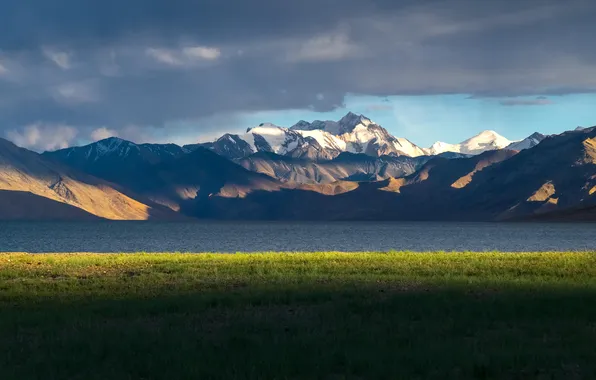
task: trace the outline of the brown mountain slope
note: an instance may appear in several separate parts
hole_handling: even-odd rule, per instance
[[[145,204],[124,193],[109,183],[60,165],[42,157],[38,154],[19,147],[5,140],[0,139],[0,190],[2,190],[3,203],[8,202],[8,191],[30,193],[34,195],[75,207],[102,218],[119,220],[133,220],[160,219],[177,217],[174,213],[161,206]],[[4,219],[10,219],[17,208],[11,208],[5,207],[0,210]],[[14,201],[24,201],[31,198],[13,195],[9,197]],[[77,219],[85,215],[70,212],[68,213]],[[66,211],[66,207],[61,208],[52,206],[58,212]],[[49,202],[37,202],[42,207],[48,207]],[[22,209],[26,209],[31,205],[21,205]],[[38,215],[50,216],[46,212]],[[52,218],[60,218],[59,214]]]
[[[504,150],[487,152],[475,157],[449,160],[438,158],[432,159],[414,174],[400,178],[389,178],[383,181],[358,183],[344,191],[324,193],[309,191],[305,188],[287,189],[267,194],[258,191],[250,194],[245,199],[228,201],[215,197],[209,199],[213,216],[225,218],[309,219],[398,220],[502,220],[536,218],[555,220],[596,220],[596,127],[577,131],[572,131],[549,137],[533,148],[519,152]]]
[[[513,158],[479,173],[478,180],[470,186],[469,203],[470,207],[481,207],[497,219],[518,218],[527,215],[555,212],[560,215],[572,215],[561,211],[589,207],[596,202],[596,127],[581,130],[566,132],[560,135],[548,137],[535,147],[521,152]]]
[[[145,198],[188,216],[212,217],[208,200],[212,198],[244,198],[254,192],[259,191],[269,194],[283,189],[300,188],[310,191],[334,194],[352,189],[357,185],[350,182],[338,182],[322,185],[302,185],[294,183],[283,183],[265,174],[252,172],[213,152],[200,147],[186,154],[172,155],[156,162],[138,159],[129,155],[115,154],[105,159],[100,160],[91,155],[87,156],[86,152],[102,151],[94,146],[107,143],[102,141],[85,147],[85,151],[75,157],[77,167],[115,183]],[[72,154],[67,151],[61,151],[56,154],[47,154],[47,156],[71,165]],[[134,150],[136,145],[128,141],[118,140],[120,145],[129,147]],[[82,164],[79,160],[86,160]]]
[[[391,156],[372,157],[362,154],[343,153],[334,159],[325,161],[316,161],[283,156],[268,152],[260,152],[236,161],[240,165],[249,170],[260,173],[266,174],[283,182],[290,182],[303,184],[332,183],[341,180],[367,181],[392,177],[401,177],[413,173],[432,157],[424,156],[414,158],[406,156],[395,157]]]
[[[369,182],[338,181],[322,184],[298,184],[279,181],[266,175],[252,172],[207,150],[202,149],[154,164],[149,163],[136,172],[121,173],[123,178],[133,179],[140,175],[143,181],[130,181],[131,192],[167,205],[185,215],[204,218],[239,219],[367,220],[505,220],[538,216],[567,220],[580,215],[582,220],[595,220],[596,190],[596,127],[548,137],[535,147],[519,152],[507,150],[490,151],[474,157],[449,159],[439,157],[431,159],[412,175]],[[52,163],[39,159],[39,155],[9,145],[0,157],[0,189],[27,191],[79,207],[98,215],[99,211],[116,213],[126,209],[128,214],[115,216],[131,218],[154,217],[155,208],[147,209],[149,203],[133,204],[138,197],[128,196],[108,183],[54,167]],[[109,204],[101,203],[101,199],[109,200]]]
[[[71,205],[33,194],[29,192],[17,191],[0,190],[0,220],[99,220],[102,219],[81,209]]]
[[[154,164],[148,163],[135,170],[142,173],[142,180],[136,181],[129,181],[125,183],[136,193],[188,216],[204,216],[205,213],[203,209],[205,201],[211,197],[232,198],[242,198],[254,191],[263,191],[267,192],[276,191],[286,186],[267,175],[251,172],[223,157],[206,149],[200,147],[190,153]],[[120,168],[128,171],[120,173],[123,178],[134,178],[138,175],[133,168]]]
[[[492,151],[471,158],[463,159],[454,159],[434,158],[413,175],[398,179],[389,178],[385,180],[372,182],[338,182],[335,186],[340,190],[326,192],[321,190],[325,185],[316,185],[317,189],[313,189],[312,185],[266,193],[259,191],[254,192],[241,199],[223,199],[219,197],[209,197],[211,216],[220,218],[263,219],[339,220],[434,220],[479,218],[475,215],[454,214],[456,200],[463,189],[452,185],[465,176],[473,177],[483,168],[509,158],[516,153],[512,151]]]

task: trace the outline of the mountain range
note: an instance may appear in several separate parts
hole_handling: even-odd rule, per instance
[[[386,129],[362,115],[357,115],[351,112],[338,121],[324,121],[316,120],[311,123],[300,121],[288,129],[269,123],[264,123],[249,129],[242,135],[226,134],[212,142],[199,144],[185,145],[184,149],[193,150],[199,147],[204,147],[230,159],[241,159],[259,152],[267,152],[295,158],[304,158],[312,160],[331,160],[343,152],[368,155],[373,157],[390,156],[407,156],[411,157],[430,156],[448,152],[472,155],[482,153],[486,151],[507,148],[521,150],[534,146],[545,137],[538,132],[521,141],[510,141],[494,131],[487,130],[459,144],[452,144],[437,142],[428,148],[421,148],[405,138],[392,136]]]
[[[244,134],[226,134],[212,142],[180,146],[173,144],[139,144],[113,137],[87,145],[38,154],[0,139],[0,219],[81,219],[172,220],[194,218],[227,219],[369,220],[499,220],[550,219],[557,220],[596,220],[596,127],[580,129],[550,136],[535,133],[520,141],[511,141],[493,131],[484,131],[458,144],[438,142],[427,148],[419,147],[407,139],[393,136],[384,128],[362,115],[349,113],[338,121],[300,121],[288,129],[267,123],[247,129]]]
[[[181,215],[177,214],[168,208],[158,205],[132,193],[127,189],[45,157],[34,152],[19,147],[6,140],[0,139],[0,219],[98,219],[143,220],[152,218],[165,219],[180,219]]]

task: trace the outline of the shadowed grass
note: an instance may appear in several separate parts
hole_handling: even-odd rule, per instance
[[[596,253],[299,253],[293,254],[265,253],[261,254],[63,254],[50,255],[0,254],[0,379],[86,379],[263,378],[562,378],[596,378]]]

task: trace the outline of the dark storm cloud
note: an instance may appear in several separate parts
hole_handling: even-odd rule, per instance
[[[20,141],[38,141],[30,146],[43,147],[35,134],[52,133],[52,126],[76,128],[76,138],[103,135],[107,129],[113,132],[167,129],[174,121],[195,121],[195,128],[211,134],[219,125],[205,122],[241,112],[303,108],[329,110],[341,105],[346,93],[386,96],[407,94],[468,93],[476,97],[493,96],[548,95],[596,90],[596,54],[591,47],[596,28],[593,22],[596,6],[591,0],[529,0],[513,2],[481,2],[469,0],[432,1],[358,0],[249,1],[133,0],[123,1],[41,0],[5,0],[0,3],[0,135],[24,136]],[[40,126],[26,133],[24,126]],[[72,132],[63,135],[74,140]],[[533,103],[545,100],[530,98]]]
[[[96,44],[116,42],[123,38],[138,35],[148,38],[159,38],[175,40],[181,36],[199,38],[206,43],[215,43],[247,41],[255,38],[286,37],[325,31],[329,24],[356,15],[361,17],[374,16],[376,12],[395,7],[392,0],[314,0],[296,1],[260,0],[247,1],[241,0],[63,0],[3,0],[0,4],[0,49],[18,49],[35,47],[43,43]],[[402,6],[414,3],[408,0]]]

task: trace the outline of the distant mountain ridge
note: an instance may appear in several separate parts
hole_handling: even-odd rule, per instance
[[[344,191],[332,197],[297,189],[267,194],[257,192],[240,201],[232,199],[214,199],[212,211],[221,218],[247,219],[348,220],[477,220],[492,221],[538,219],[596,221],[596,126],[579,131],[566,132],[560,135],[546,137],[542,142],[534,147],[520,151],[505,149],[487,151],[479,155],[458,159],[432,158],[412,174],[398,178],[391,177],[381,180],[359,182],[348,191]],[[241,206],[246,203],[251,205],[249,212]],[[226,214],[229,208],[234,209],[232,214]]]
[[[391,177],[402,177],[413,173],[432,157],[426,156],[415,157],[403,156],[382,156],[377,158],[364,155],[344,152],[332,160],[318,162],[305,159],[298,159],[267,152],[260,152],[236,161],[240,165],[249,170],[265,174],[285,182],[292,182],[302,184],[318,184],[332,183],[338,181],[371,181],[385,179]]]
[[[99,218],[129,220],[162,219],[178,219],[178,215],[165,208],[136,195],[129,191],[111,183],[82,172],[51,159],[17,146],[6,140],[0,139],[0,196],[1,197],[0,219],[66,219],[81,219],[92,219],[94,215]],[[31,211],[23,214],[22,209],[28,209]],[[10,199],[10,208],[6,202]]]
[[[282,186],[273,178],[249,171],[221,156],[203,147],[199,147],[191,151],[173,144],[137,144],[117,138],[109,138],[89,145],[43,153],[44,156],[95,176],[120,185],[158,204],[164,205],[177,212],[184,208],[193,207],[192,203],[196,200],[216,194],[228,196],[242,196],[251,191],[262,189],[278,189]]]
[[[486,130],[473,137],[466,140],[458,144],[450,144],[442,142],[435,142],[426,152],[431,155],[435,155],[446,152],[453,152],[472,155],[479,154],[492,150],[497,150],[506,148],[512,144],[513,142],[505,138],[494,131],[490,130]]]
[[[393,136],[384,128],[365,116],[350,112],[338,121],[326,121],[316,120],[310,123],[302,120],[287,129],[270,123],[263,123],[256,127],[248,128],[244,135],[225,134],[213,142],[187,145],[183,147],[189,150],[202,146],[228,158],[236,160],[245,158],[257,152],[268,152],[296,158],[305,158],[317,160],[331,160],[343,152],[365,154],[372,157],[391,156],[407,156],[411,157],[430,156],[448,152],[470,155],[480,154],[486,151],[510,148],[516,150],[525,149],[539,143],[544,136],[536,133],[522,141],[511,141],[491,130],[484,131],[458,144],[437,142],[428,148],[422,148],[405,138]]]
[[[529,149],[537,145],[546,138],[546,136],[537,132],[524,139],[516,142],[513,142],[505,148],[519,151]]]
[[[113,159],[117,157],[123,159],[140,160],[152,162],[157,162],[165,158],[178,156],[188,152],[188,150],[175,144],[138,144],[115,137],[111,137],[80,147],[73,147],[44,153],[44,155],[49,156],[75,159],[81,161],[96,161]]]
[[[0,139],[0,219],[90,219],[158,220],[184,218],[232,219],[369,220],[503,220],[537,218],[596,220],[596,126],[548,136],[535,133],[520,141],[511,141],[492,131],[485,131],[459,144],[438,143],[425,150],[406,140],[392,136],[385,129],[364,116],[350,113],[338,121],[299,122],[289,129],[265,123],[249,129],[242,135],[227,134],[211,143],[180,147],[174,144],[140,144],[113,137],[86,145],[37,154]]]
[[[206,143],[185,145],[184,149],[193,150],[200,147],[209,149],[229,159],[240,159],[258,152],[269,152],[281,155],[298,158],[307,158],[320,160],[331,159],[341,153],[341,148],[336,145],[338,141],[333,135],[324,134],[318,139],[307,133],[304,134],[268,123],[263,123],[256,127],[248,128],[244,135],[225,134],[214,142]]]

